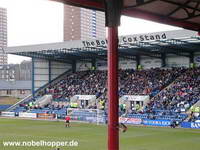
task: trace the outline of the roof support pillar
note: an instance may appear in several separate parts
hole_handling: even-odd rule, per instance
[[[92,65],[92,70],[96,70],[96,59],[92,59],[91,63]]]
[[[49,77],[49,82],[51,82],[52,78],[51,76],[52,72],[52,67],[51,69],[52,64],[51,66],[51,61],[50,59],[48,65],[48,69],[49,73],[48,71]]]
[[[105,0],[105,9],[106,25],[108,33],[108,48],[107,52],[108,62],[108,150],[119,150],[119,130],[118,117],[119,119],[118,112],[119,99],[118,96],[118,27],[120,24],[120,20],[122,4],[122,0]]]
[[[162,53],[161,56],[162,64],[161,65],[162,67],[166,67],[166,53]]]
[[[34,65],[35,62],[33,56],[32,59],[32,96],[35,97],[35,63]]]
[[[194,52],[191,52],[189,56],[190,66],[190,68],[194,68],[195,67],[194,58]]]
[[[72,63],[72,72],[75,73],[76,71],[76,61],[75,59]]]
[[[118,107],[119,103],[118,92],[118,27],[108,27],[108,150],[119,150],[119,142],[118,115]]]
[[[190,64],[193,63],[194,63],[194,52],[191,52],[189,56],[190,60]]]
[[[139,69],[141,64],[140,62],[141,60],[140,55],[136,55],[136,69]]]

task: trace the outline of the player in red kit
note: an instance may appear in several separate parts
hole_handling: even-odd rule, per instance
[[[66,116],[65,119],[66,123],[66,127],[70,127],[70,118],[71,120],[70,116]]]

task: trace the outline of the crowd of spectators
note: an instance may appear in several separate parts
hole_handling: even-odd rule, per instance
[[[151,100],[143,110],[138,113],[147,114],[147,118],[155,118],[155,116],[165,116],[170,115],[176,118],[184,118],[180,114],[188,109],[195,103],[200,99],[200,68],[192,68],[194,69],[186,68],[164,68],[166,69],[158,68],[153,68],[155,69],[137,70],[130,69],[124,70],[119,70],[119,97],[126,95],[150,95]],[[52,104],[45,107],[52,108],[61,109],[64,107],[70,107],[70,97],[77,95],[94,95],[98,98],[101,105],[100,109],[106,109],[107,104],[107,71],[93,70],[83,71],[69,74],[63,79],[57,83],[49,86],[44,90],[43,94],[51,94],[54,100]],[[125,112],[129,112],[137,115],[138,112],[132,112],[132,110],[127,111],[123,110]]]
[[[200,99],[200,68],[194,68],[192,69],[188,69],[180,76],[168,87],[161,91],[159,94],[152,98],[146,109],[146,112],[151,112],[156,110],[158,111],[159,110],[177,112],[179,113],[187,111],[188,109]]]
[[[107,78],[106,71],[79,71],[81,72],[72,73],[66,76],[65,78],[55,85],[51,85],[47,88],[45,93],[48,94],[52,94],[54,99],[60,99],[64,98],[69,100],[70,98],[71,97],[75,95],[96,95],[98,98],[102,93],[106,92],[106,88],[105,87]]]
[[[180,68],[165,69],[155,68],[156,69],[140,70],[141,71],[131,69],[123,70],[119,70],[119,96],[126,95],[149,95],[153,96],[169,84],[178,77],[181,73],[185,71],[184,69]],[[106,99],[107,87],[106,82],[107,84],[107,72],[105,71],[100,71],[94,70],[96,71],[83,71],[70,74],[65,78],[55,85],[51,85],[47,88],[45,93],[52,94],[54,98],[54,99],[58,98],[62,98],[71,99],[69,98],[75,95],[96,95],[98,99],[101,95],[101,99]]]
[[[126,95],[148,95],[153,96],[155,95],[164,88],[177,78],[180,74],[186,70],[182,68],[163,69],[157,68],[152,69],[142,70],[127,70],[125,71],[121,70],[119,74],[120,76],[120,81],[119,88],[120,86],[119,92],[119,96]]]

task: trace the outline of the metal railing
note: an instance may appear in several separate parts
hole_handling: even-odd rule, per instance
[[[54,83],[58,82],[63,79],[66,75],[67,74],[71,72],[73,70],[70,69],[66,71],[60,75],[44,85],[39,88],[35,91],[36,94],[43,90],[50,84],[56,84]],[[14,109],[18,106],[19,106],[19,104],[29,101],[32,97],[33,98],[32,94],[29,95],[16,103],[16,104],[13,105],[7,109],[6,110],[6,111],[10,111]]]
[[[31,99],[32,98],[32,94],[31,94],[27,96],[13,105],[6,109],[6,111],[10,111],[14,109],[20,104],[23,102],[25,102]]]

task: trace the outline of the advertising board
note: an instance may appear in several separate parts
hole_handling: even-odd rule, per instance
[[[128,124],[137,125],[142,124],[142,119],[138,118],[130,118],[120,117],[119,120],[120,123]]]
[[[19,117],[26,118],[37,118],[37,114],[35,113],[31,113],[23,112],[19,112]]]
[[[170,126],[171,125],[171,121],[169,120],[154,120],[144,119],[143,122],[144,125],[157,126]]]
[[[200,122],[182,122],[181,125],[181,127],[186,128],[200,129]]]
[[[6,117],[14,117],[15,115],[15,113],[13,112],[1,112],[1,116]]]
[[[54,119],[55,118],[55,114],[51,114],[43,113],[38,113],[37,116],[37,118],[42,119]]]

